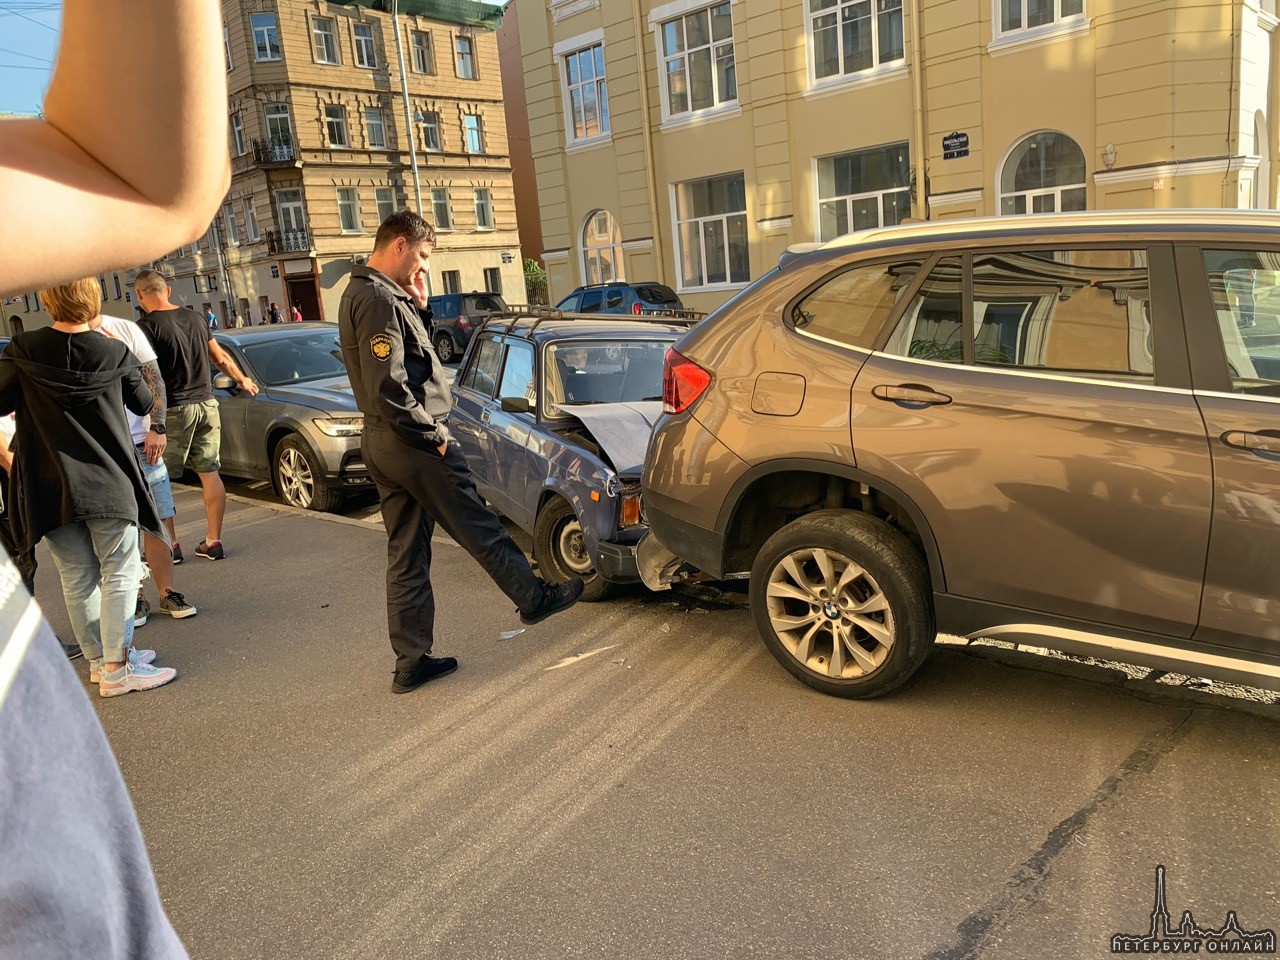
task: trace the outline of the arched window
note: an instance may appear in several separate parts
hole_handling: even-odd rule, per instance
[[[584,284],[606,283],[624,279],[624,267],[621,232],[612,216],[605,210],[597,210],[588,215],[583,229],[582,244]]]
[[[1086,182],[1085,159],[1082,150],[1070,137],[1056,132],[1041,132],[1029,136],[1017,144],[1007,157],[1001,169],[1000,180],[1000,215],[1006,215],[1086,210]]]

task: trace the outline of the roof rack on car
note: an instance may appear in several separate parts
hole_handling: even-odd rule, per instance
[[[645,309],[639,314],[618,314],[570,312],[547,306],[537,305],[509,305],[504,314],[486,320],[481,329],[492,323],[497,327],[510,316],[510,321],[502,331],[504,335],[512,333],[518,323],[529,318],[533,320],[529,327],[521,330],[521,334],[532,334],[540,324],[548,320],[633,321],[692,325],[705,317],[706,313],[684,310]]]

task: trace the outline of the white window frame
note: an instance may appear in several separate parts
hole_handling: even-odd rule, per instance
[[[422,111],[425,118],[420,125],[422,143],[425,152],[437,153],[442,152],[442,138],[440,118],[439,112],[434,110]],[[435,135],[435,147],[428,145],[426,132],[428,127],[434,129]]]
[[[293,142],[291,115],[291,109],[289,103],[265,103],[263,108],[264,133],[268,142],[274,142],[275,138],[272,133],[273,126],[278,126],[279,121],[283,119],[287,134],[287,142]]]
[[[738,91],[736,68],[738,59],[733,21],[733,7],[739,0],[720,0],[713,2],[677,0],[674,2],[652,10],[648,18],[654,35],[660,93],[660,103],[663,126],[673,123],[681,124],[720,115],[739,114],[741,109]],[[690,49],[686,46],[684,50],[671,56],[665,54],[663,31],[666,24],[695,12],[708,11],[725,3],[730,7],[731,30],[728,42],[733,48],[735,68],[735,96],[731,99],[720,99],[718,72],[715,66],[715,47],[727,42],[712,40],[705,47],[712,52],[712,80],[716,103],[698,110],[688,109],[675,114],[671,112],[667,65],[669,61],[684,59],[687,78]]]
[[[1081,9],[1079,13],[1063,16],[1061,12],[1063,0],[1052,0],[1055,15],[1049,22],[1031,27],[1026,26],[1029,0],[992,0],[992,40],[988,45],[988,51],[994,55],[1011,50],[1055,41],[1088,32],[1092,22],[1088,15],[1088,0],[1081,0]],[[1002,27],[1003,15],[1002,5],[1006,2],[1016,2],[1020,4],[1022,25],[1005,31]]]
[[[908,164],[910,164],[909,141],[896,141],[889,143],[813,157],[811,164],[813,186],[814,214],[814,229],[813,236],[815,242],[825,242],[821,235],[821,210],[822,204],[841,200],[845,201],[852,233],[853,215],[852,204],[857,201],[875,197],[877,201],[877,215],[879,228],[884,226],[883,208],[883,197],[888,194],[908,192],[908,216],[912,215],[909,195],[910,185],[877,191],[871,191],[825,198],[821,196],[819,172],[821,162],[848,155],[853,155],[902,146],[908,150]]]
[[[363,112],[368,146],[369,150],[385,151],[389,149],[389,144],[387,136],[387,128],[385,112],[380,107],[364,107]],[[374,142],[373,132],[376,126],[380,131],[381,142],[379,145]],[[377,123],[370,123],[371,115],[376,115]]]
[[[240,112],[238,111],[231,115],[230,122],[234,152],[234,156],[239,157],[244,156],[247,151],[244,133],[243,120]]]
[[[464,152],[475,155],[483,155],[485,151],[484,123],[481,114],[463,114],[462,123]],[[478,148],[476,151],[471,148],[470,130],[467,121],[472,118],[476,120],[475,130]]]
[[[251,13],[250,22],[253,38],[254,58],[256,62],[272,62],[281,61],[283,54],[280,39],[278,17],[273,13]],[[259,36],[261,32],[269,55],[271,51],[271,38],[274,34],[274,40],[276,55],[260,56]],[[271,27],[258,26],[253,23],[256,18],[271,18]]]
[[[850,73],[843,73],[843,8],[866,0],[838,0],[834,6],[817,12],[812,11],[808,0],[803,0],[804,7],[808,80],[810,90],[821,90],[832,86],[854,85],[906,75],[905,40],[905,2],[899,0],[898,6],[887,11],[879,9],[884,0],[869,0],[871,10],[872,66]],[[817,71],[815,19],[833,14],[836,18],[837,51],[840,70],[836,73],[819,79]],[[893,60],[880,62],[879,17],[888,15],[894,8],[903,20],[904,38],[903,55]]]
[[[433,38],[430,31],[418,30],[410,30],[410,65],[413,72],[425,75],[434,75],[435,71]],[[422,53],[422,68],[419,67],[419,53]],[[425,44],[420,46],[418,42],[420,38],[425,40]]]
[[[328,65],[341,65],[340,45],[338,41],[336,21],[331,17],[311,16],[311,26],[314,60],[318,63]],[[322,31],[318,28],[322,24],[326,24],[328,28],[327,32],[323,34],[324,39],[328,41],[327,45],[321,43]],[[325,55],[332,52],[332,59]]]
[[[397,201],[395,189],[389,186],[375,188],[375,199],[379,226],[387,217],[395,213],[397,208]],[[384,207],[390,207],[384,215]]]
[[[746,199],[745,170],[725,172],[673,183],[669,187],[669,195],[673,233],[673,249],[675,253],[675,268],[678,293],[712,292],[743,289],[750,284],[750,265],[748,261],[748,278],[744,281],[729,281],[706,284],[705,234],[700,225],[718,219],[724,222],[726,275],[731,272],[731,263],[729,251],[728,217],[741,216],[745,218],[745,223],[749,257],[751,248],[750,230],[751,224],[749,213],[750,203]],[[696,217],[683,220],[678,219],[678,188],[685,183],[694,183],[704,180],[717,179],[737,173],[744,178],[744,204],[747,210],[704,217]],[[698,223],[701,248],[701,270],[704,284],[688,287],[684,281],[681,259],[682,252],[680,226],[691,223]]]
[[[243,203],[245,216],[246,230],[247,241],[251,243],[259,241],[261,236],[260,229],[256,213],[256,209],[252,198],[246,198]]]
[[[226,243],[227,247],[238,247],[240,243],[238,227],[235,217],[234,206],[232,203],[228,202],[223,205],[222,210]]]
[[[338,203],[340,232],[344,234],[360,234],[364,233],[359,192],[358,188],[353,186],[346,186],[335,189]],[[354,213],[355,228],[349,228],[343,223],[343,211],[344,207],[352,209]]]
[[[587,146],[611,140],[611,115],[608,105],[607,75],[608,71],[603,40],[604,35],[603,28],[557,43],[553,48],[553,54],[558,65],[567,144],[571,146]],[[600,120],[600,132],[589,136],[578,136],[573,106],[573,92],[593,84],[596,89],[597,115]],[[568,59],[597,47],[601,47],[601,57],[604,73],[584,83],[580,78],[576,84],[570,82]],[[605,109],[599,108],[602,102]]]
[[[1031,131],[1015,138],[996,166],[994,189],[995,204],[994,211],[996,216],[1020,217],[1046,215],[1032,212],[1031,208],[1035,197],[1054,196],[1054,211],[1045,213],[1062,213],[1062,193],[1068,190],[1085,189],[1086,209],[1088,209],[1087,164],[1088,155],[1085,153],[1086,165],[1086,181],[1056,187],[1038,188],[1033,190],[1004,192],[1002,188],[1003,173],[1015,150],[1027,140],[1040,134],[1051,133],[1066,137],[1071,140],[1084,152],[1079,140],[1060,130],[1045,128]],[[1004,198],[1025,196],[1027,209],[1025,213],[1002,214]]]
[[[326,143],[329,149],[341,149],[345,150],[351,148],[350,133],[346,107],[342,104],[329,103],[324,105],[323,111],[325,122]],[[335,144],[330,124],[338,122],[340,119],[344,142]],[[331,108],[341,111],[341,118],[331,117],[329,112]]]
[[[492,188],[474,188],[473,195],[477,226],[477,230],[486,232],[496,230],[496,225],[494,214]],[[481,214],[483,210],[488,221],[487,225],[483,224]]]
[[[378,62],[376,42],[373,24],[352,22],[352,39],[354,55],[354,65],[360,69],[378,70]],[[362,29],[369,31],[367,36],[362,36],[358,31]]]
[[[484,286],[486,292],[502,295],[502,272],[500,267],[484,267],[481,274],[484,278]],[[494,282],[490,280],[491,276]]]
[[[223,31],[224,49],[226,65],[226,70],[229,74],[234,68],[234,64],[229,37],[229,28],[224,26]]]
[[[432,213],[435,229],[440,232],[453,230],[453,222],[450,191],[448,186],[431,187]],[[443,220],[439,215],[442,203],[445,216]]]
[[[579,244],[581,256],[582,279],[584,284],[619,282],[625,282],[625,250],[621,236],[621,229],[611,212],[604,208],[596,208],[585,217],[579,232]],[[618,241],[614,243],[587,245],[587,231],[593,219],[601,212],[606,214],[618,232]],[[606,280],[598,265],[599,251],[608,250],[612,252],[612,267],[615,275]],[[597,261],[598,280],[589,268],[589,264],[593,259]]]
[[[453,37],[455,73],[458,79],[479,80],[479,73],[477,59],[477,50],[474,36],[460,33]],[[464,54],[460,47],[464,41],[469,48],[465,55],[469,63],[470,74],[463,73],[462,66]]]
[[[304,191],[299,187],[277,189],[274,194],[277,222],[280,232],[286,232],[304,230],[310,228],[306,212]],[[286,219],[284,215],[286,210],[292,212],[296,210],[298,222],[298,226],[286,226]],[[280,199],[282,194],[296,194],[298,199],[284,202]]]
[[[458,294],[462,292],[461,271],[455,269],[442,271],[442,285],[446,294]]]

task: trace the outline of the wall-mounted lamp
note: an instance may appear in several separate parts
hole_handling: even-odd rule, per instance
[[[1114,143],[1107,143],[1102,152],[1102,159],[1108,171],[1114,166],[1117,156],[1117,152]]]

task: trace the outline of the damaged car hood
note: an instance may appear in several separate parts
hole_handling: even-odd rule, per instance
[[[605,453],[619,476],[628,478],[640,476],[652,427],[662,414],[662,403],[653,401],[624,403],[604,403],[575,405],[568,409],[580,420]]]

